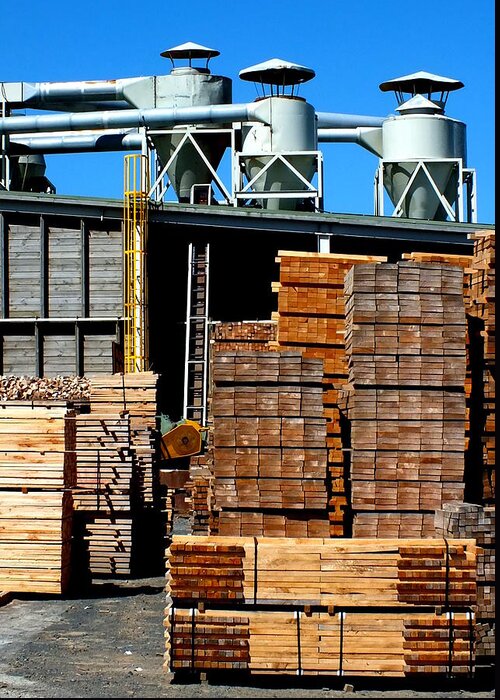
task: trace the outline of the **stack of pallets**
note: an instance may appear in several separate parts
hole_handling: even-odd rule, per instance
[[[422,530],[418,535],[428,534],[433,512],[447,502],[464,500],[465,404],[465,317],[462,268],[430,263],[403,262],[398,264],[356,265],[346,276],[346,347],[349,359],[349,384],[342,394],[342,405],[350,422],[351,456],[350,470],[354,536],[384,536],[384,529],[393,521],[388,532],[403,532],[409,521],[408,512],[421,516]],[[386,517],[374,517],[374,512]]]
[[[245,531],[248,511],[266,513],[280,517],[252,521],[252,533],[261,528],[257,534],[274,534],[276,524],[296,520],[296,510],[308,511],[301,519],[314,520],[317,530],[319,519],[323,521],[322,536],[328,531],[326,477],[326,432],[322,400],[322,362],[318,359],[304,358],[300,353],[235,351],[215,354],[213,360],[213,476],[214,508],[218,515],[216,527],[219,534],[238,535]]]
[[[436,672],[456,674],[472,673],[474,661],[474,622],[476,549],[472,540],[366,540],[274,538],[174,537],[168,555],[165,669],[171,672],[225,670],[261,674],[406,676],[410,674]]]
[[[66,418],[74,414],[68,412],[65,402],[9,402],[0,404],[0,590],[27,593],[64,593],[69,585],[72,525],[72,499],[68,489],[75,485],[74,425]]]
[[[435,519],[435,527],[436,535],[453,538],[474,538],[478,546],[477,557],[477,601],[476,624],[476,656],[483,662],[493,661],[495,656],[495,507],[464,503],[444,505],[442,509],[436,512]]]
[[[273,290],[278,293],[278,311],[276,318],[278,326],[277,349],[292,349],[303,352],[304,357],[321,358],[324,362],[324,390],[323,399],[327,424],[330,535],[344,537],[350,529],[348,524],[345,464],[343,449],[345,445],[341,434],[338,392],[347,379],[347,360],[345,350],[345,326],[344,275],[354,264],[387,261],[385,257],[354,255],[308,253],[291,251],[279,251],[276,260],[280,265],[279,283],[273,283]]]

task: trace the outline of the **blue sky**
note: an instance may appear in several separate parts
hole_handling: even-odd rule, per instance
[[[419,0],[413,4],[394,0],[350,3],[338,0],[318,0],[314,3],[276,0],[251,4],[224,0],[177,2],[160,1],[143,5],[127,0],[88,0],[74,4],[57,0],[40,3],[33,0],[1,0],[0,81],[52,81],[95,80],[169,73],[171,63],[159,55],[163,50],[189,40],[218,49],[222,54],[210,62],[211,72],[233,78],[233,102],[251,102],[256,96],[254,85],[237,78],[241,69],[276,56],[314,68],[317,76],[299,91],[317,110],[383,116],[393,113],[396,105],[393,93],[382,93],[377,86],[383,81],[420,70],[460,79],[466,88],[450,95],[445,114],[467,124],[468,166],[477,170],[478,222],[494,223],[494,199],[494,0]],[[377,158],[356,144],[322,144],[325,163],[325,209],[334,212],[373,214],[373,176],[377,166]],[[108,154],[47,156],[47,174],[60,194],[121,197],[123,186],[123,154]]]

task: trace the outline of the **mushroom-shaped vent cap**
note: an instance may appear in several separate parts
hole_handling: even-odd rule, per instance
[[[315,71],[307,67],[280,59],[275,58],[242,70],[238,73],[241,79],[260,83],[276,85],[294,85],[305,82],[315,77]]]
[[[383,82],[379,85],[380,91],[393,91],[408,92],[416,94],[438,91],[443,91],[450,92],[465,87],[461,81],[454,79],[436,75],[425,71],[418,71],[418,72]]]
[[[191,42],[188,42],[166,50],[160,54],[163,57],[170,58],[171,60],[176,59],[186,59],[199,58],[208,59],[220,55],[219,51]]]

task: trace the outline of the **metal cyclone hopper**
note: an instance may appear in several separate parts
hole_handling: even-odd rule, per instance
[[[152,134],[151,138],[163,166],[170,162],[166,172],[180,202],[190,202],[193,185],[209,185],[214,178],[206,161],[216,170],[219,165],[227,145],[227,138],[214,127],[211,134],[209,125],[193,125],[176,127],[163,134]],[[226,77],[212,75],[208,68],[208,62],[211,57],[219,55],[219,51],[190,42],[164,51],[161,55],[170,59],[174,67],[169,75],[157,78],[155,94],[155,107],[190,107],[225,104],[230,104],[232,100],[232,80]],[[206,67],[192,67],[192,59],[206,59]],[[178,59],[188,59],[189,65],[182,67],[175,67],[174,61]],[[186,137],[188,131],[193,138]],[[197,133],[202,127],[204,133]]]
[[[253,190],[265,210],[293,210],[304,208],[306,200],[299,193],[307,191],[307,184],[312,178],[316,170],[316,161],[317,135],[315,108],[302,98],[293,94],[294,87],[313,78],[315,74],[312,69],[279,59],[272,59],[239,72],[240,78],[260,84],[264,95],[256,100],[255,109],[268,123],[242,123],[242,137],[241,160],[248,181],[254,183]],[[270,86],[270,95],[266,96],[264,85]],[[290,87],[292,94],[285,94],[285,87]],[[265,196],[280,192],[282,196]]]
[[[449,92],[464,86],[462,82],[420,71],[414,74],[388,81],[379,85],[382,91],[394,90],[399,102],[397,110],[399,116],[391,116],[383,122],[382,131],[384,171],[383,184],[392,202],[402,217],[432,220],[445,220],[450,213],[446,208],[446,202],[453,203],[456,199],[461,179],[460,169],[466,166],[466,127],[464,123],[444,116],[444,107]],[[413,96],[405,101],[403,93],[409,93]],[[433,93],[441,93],[439,97],[434,97]]]

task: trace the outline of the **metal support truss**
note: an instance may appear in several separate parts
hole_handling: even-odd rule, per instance
[[[234,157],[233,164],[233,201],[235,207],[242,201],[260,199],[309,199],[314,200],[316,210],[323,210],[323,156],[321,151],[289,151],[276,153],[247,153],[237,152]],[[297,188],[292,188],[273,191],[262,189],[257,189],[263,176],[276,162],[285,166],[297,184]],[[290,161],[291,156],[295,159],[309,159],[314,158],[317,175],[317,187],[304,177]],[[245,162],[249,159],[261,159],[265,157],[269,159],[256,175],[245,183]]]
[[[181,150],[186,143],[191,143],[212,176],[214,182],[219,189],[226,203],[232,204],[231,193],[222,180],[197,141],[197,137],[209,135],[213,136],[223,134],[227,134],[227,141],[233,153],[235,149],[235,130],[230,128],[216,129],[187,128],[184,133],[179,129],[147,131],[149,136],[158,136],[170,134],[178,136],[183,134],[179,143],[175,148],[167,162],[161,167],[159,163],[155,148],[151,149],[151,172],[156,173],[154,181],[148,193],[151,201],[157,204],[163,201],[169,189],[172,185],[168,177],[167,170],[179,155]],[[193,187],[211,185],[211,183],[196,183]]]
[[[417,176],[423,174],[434,192],[438,201],[451,221],[471,223],[477,223],[477,198],[475,170],[464,168],[462,158],[443,158],[441,159],[413,159],[406,161],[394,161],[380,160],[378,169],[375,174],[374,185],[374,216],[384,216],[384,175],[387,165],[397,164],[402,165],[406,163],[416,165],[403,191],[390,216],[403,217],[405,200]],[[455,164],[457,172],[457,188],[451,201],[441,192],[432,175],[431,170],[433,164],[448,164]],[[465,191],[465,214],[464,211],[464,187]]]

